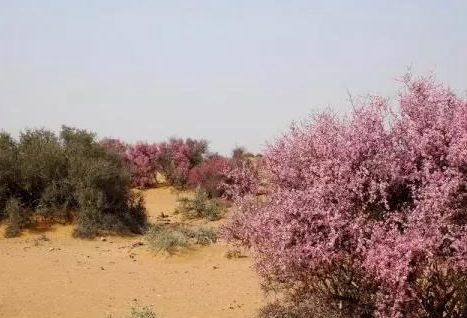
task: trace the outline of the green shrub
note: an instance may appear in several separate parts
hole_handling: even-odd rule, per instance
[[[226,210],[226,206],[221,199],[217,198],[210,198],[207,192],[199,188],[195,192],[193,198],[186,197],[182,197],[177,200],[179,205],[176,210],[177,213],[179,213],[185,217],[190,219],[197,218],[205,218],[211,221],[218,220],[225,214]]]
[[[109,232],[121,234],[141,233],[146,223],[146,216],[142,197],[131,192],[130,185],[129,171],[119,155],[105,149],[96,139],[94,133],[63,126],[59,136],[44,129],[28,130],[20,135],[19,141],[15,143],[7,134],[0,134],[0,219],[7,217],[6,202],[11,197],[17,198],[23,208],[31,212],[28,216],[30,222],[41,220],[66,222],[75,219],[77,226],[74,234],[79,237],[90,237]]]
[[[8,215],[5,209],[7,202],[9,198],[17,196],[19,187],[18,183],[19,181],[19,175],[17,167],[17,146],[11,136],[4,132],[0,132],[0,222],[4,219],[8,217]]]
[[[25,211],[21,206],[18,200],[13,198],[7,201],[5,208],[6,213],[8,216],[8,225],[5,231],[4,236],[9,238],[18,236],[21,232],[21,228],[27,224],[27,216],[25,215]]]

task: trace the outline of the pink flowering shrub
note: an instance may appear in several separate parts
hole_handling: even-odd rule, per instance
[[[270,146],[265,156],[272,192],[265,201],[239,198],[237,211],[223,229],[223,237],[253,248],[257,270],[269,288],[279,288],[291,302],[314,298],[313,303],[333,310],[344,317],[428,317],[467,317],[467,100],[459,98],[449,89],[437,84],[430,77],[414,80],[406,78],[406,88],[399,97],[399,107],[392,109],[385,98],[373,97],[355,108],[348,118],[341,119],[328,112],[313,116],[309,122],[293,126],[285,135]]]
[[[189,170],[202,162],[208,149],[208,145],[206,141],[189,139],[185,140],[181,139],[173,138],[166,142],[160,144],[160,149],[159,166],[160,164],[162,175],[163,173],[169,183],[178,187],[185,187],[188,181]]]
[[[194,188],[200,187],[207,193],[209,197],[219,197],[224,194],[224,190],[223,183],[226,178],[224,171],[231,165],[231,161],[228,159],[219,155],[213,155],[200,164],[191,169],[188,176],[188,181],[187,183],[189,187]]]
[[[169,184],[181,187],[185,186],[187,182],[189,173],[191,169],[202,162],[208,150],[208,145],[206,141],[202,140],[186,139],[187,140],[171,138],[168,142],[156,143],[147,143],[125,144],[117,139],[107,138],[99,142],[108,152],[119,155],[131,173],[132,187],[145,188],[157,185],[157,180],[156,176],[158,173],[164,176]]]
[[[142,143],[138,143],[133,145],[128,146],[124,154],[124,158],[130,162],[130,168],[132,187],[145,188],[157,185],[156,174],[159,169],[159,160],[161,152],[159,145],[155,144]]]
[[[257,167],[254,163],[246,159],[236,157],[226,158],[219,155],[213,155],[202,163],[190,170],[188,180],[188,185],[192,188],[200,187],[207,192],[210,197],[222,197],[229,199],[240,196],[244,196],[248,194],[255,194],[259,183]]]
[[[252,162],[247,160],[240,160],[232,159],[229,164],[224,166],[223,172],[223,182],[220,187],[224,197],[228,199],[239,199],[248,196],[255,196],[257,192],[259,184],[258,166]]]

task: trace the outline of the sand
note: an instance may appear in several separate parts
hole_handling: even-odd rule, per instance
[[[132,305],[150,305],[159,318],[202,318],[253,317],[263,302],[258,279],[252,268],[252,258],[226,259],[225,254],[228,247],[222,241],[207,247],[196,247],[174,256],[154,255],[144,246],[131,247],[142,237],[123,238],[119,237],[106,237],[104,242],[100,238],[93,240],[79,240],[71,237],[72,226],[55,225],[44,230],[26,231],[19,238],[6,239],[0,236],[0,317],[24,317],[47,318],[60,317],[113,318],[128,317]],[[146,203],[151,221],[156,221],[161,212],[170,215],[169,219],[177,220],[178,216],[173,216],[177,194],[169,187],[145,191]],[[42,240],[44,234],[49,241]]]

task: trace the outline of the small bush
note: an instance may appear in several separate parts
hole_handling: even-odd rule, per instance
[[[215,230],[211,228],[201,227],[190,227],[179,225],[151,225],[147,230],[144,238],[149,248],[157,253],[163,251],[172,254],[182,249],[190,247],[193,244],[197,244],[205,246],[215,243],[217,240],[217,235]]]
[[[225,254],[225,257],[228,259],[240,258],[244,258],[246,257],[242,252],[240,249],[234,248],[236,249],[228,249]]]
[[[211,221],[218,220],[225,214],[226,210],[226,205],[220,199],[216,198],[210,198],[206,191],[202,189],[198,188],[195,192],[193,198],[183,197],[178,199],[179,204],[176,210],[177,213],[179,213],[185,217],[190,219],[199,218],[205,218]]]
[[[182,231],[187,237],[195,240],[195,244],[197,244],[205,246],[210,245],[216,243],[217,239],[217,233],[215,229],[210,227],[205,227],[199,226],[201,227],[186,227],[181,229]]]
[[[141,307],[137,306],[135,306],[131,308],[131,316],[128,318],[156,318],[156,314],[153,312],[152,308],[145,306]]]
[[[188,238],[184,232],[178,228],[170,226],[152,225],[154,226],[150,226],[145,235],[145,240],[149,248],[153,250],[157,253],[161,251],[167,252],[171,254],[180,249],[185,248],[189,246]]]

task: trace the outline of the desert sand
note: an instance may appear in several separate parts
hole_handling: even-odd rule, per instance
[[[73,227],[69,225],[54,225],[44,229],[26,230],[20,237],[8,239],[0,237],[0,317],[10,318],[23,317],[48,318],[59,317],[113,318],[128,317],[132,305],[150,305],[159,318],[204,318],[253,317],[263,302],[258,279],[253,270],[251,258],[226,259],[225,253],[228,248],[222,241],[207,247],[197,247],[173,256],[151,253],[146,247],[136,245],[143,237],[110,237],[87,240],[73,239],[71,235]],[[173,189],[166,187],[144,191],[150,222],[156,222],[162,211],[170,219],[176,220],[177,216],[173,215],[177,194]]]

